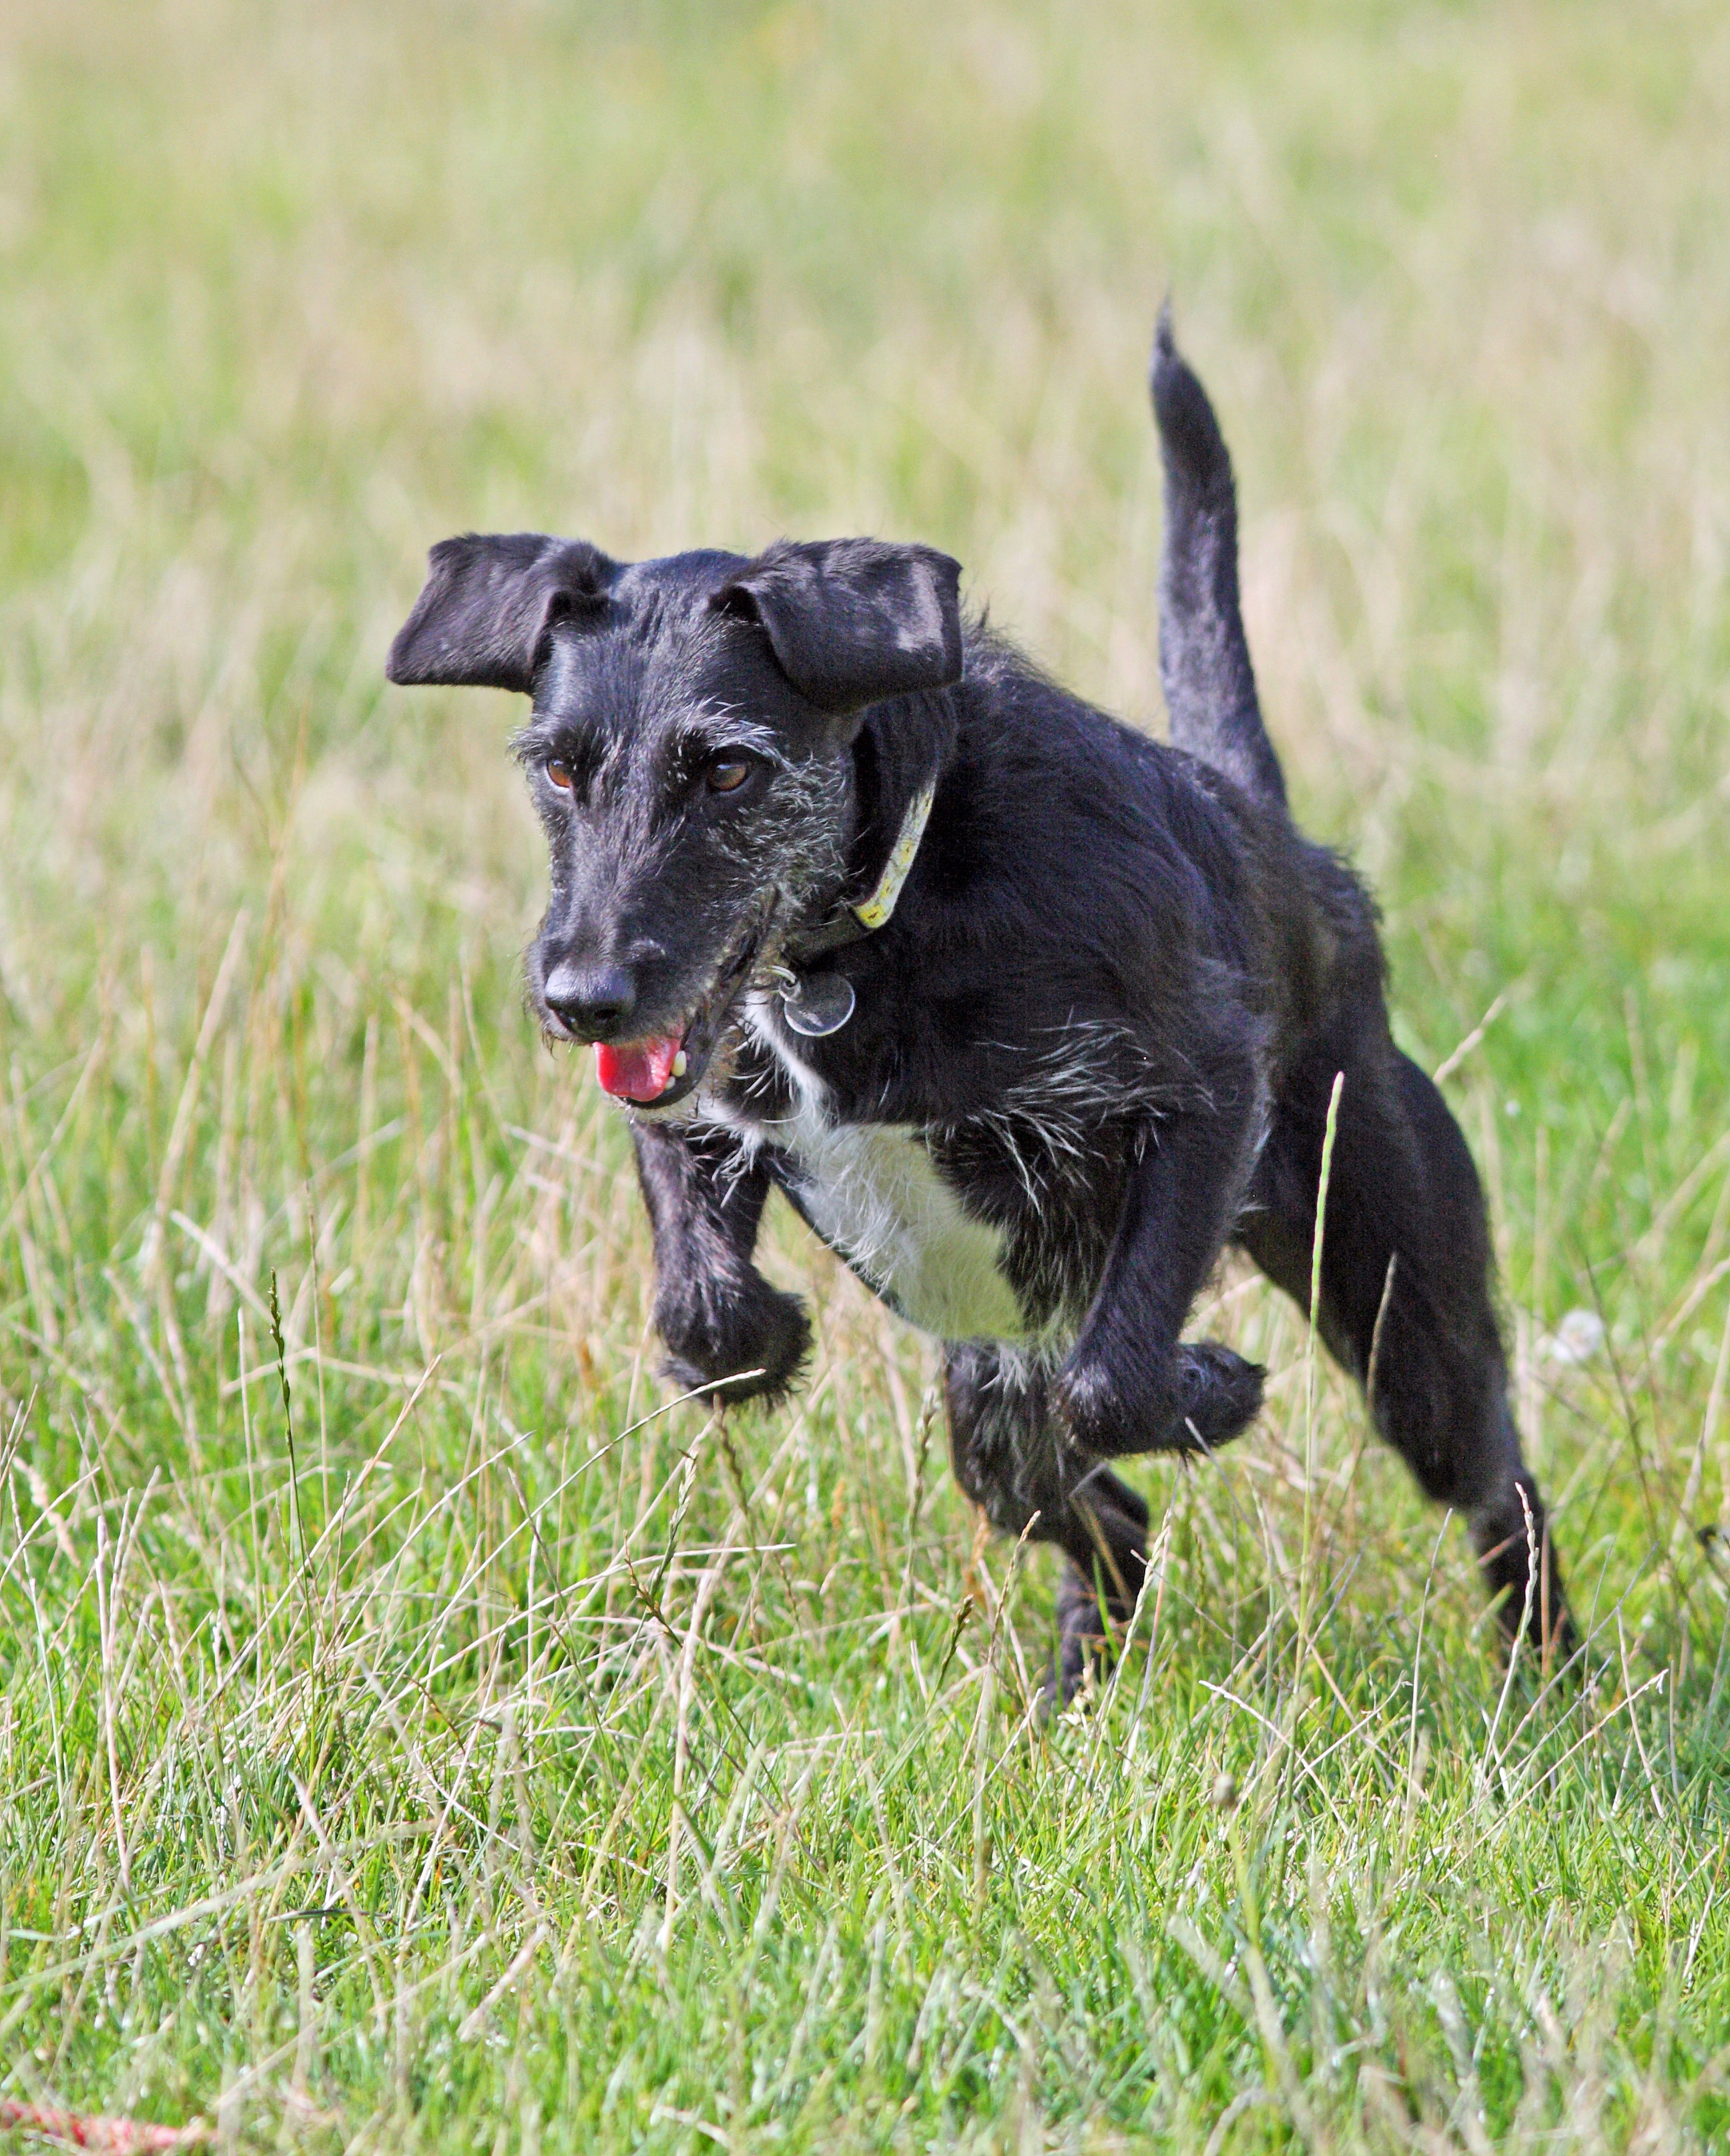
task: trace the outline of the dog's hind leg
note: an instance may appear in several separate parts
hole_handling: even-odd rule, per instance
[[[1327,1105],[1336,1072],[1344,1072],[1327,1203],[1318,1320],[1327,1348],[1365,1388],[1375,1427],[1402,1455],[1426,1494],[1466,1514],[1483,1575],[1510,1641],[1525,1635],[1544,1656],[1573,1654],[1574,1637],[1543,1504],[1510,1412],[1504,1348],[1493,1300],[1493,1263],[1481,1188],[1466,1143],[1432,1081],[1393,1045],[1380,1008],[1349,1013],[1286,1082],[1236,1239],[1276,1283],[1308,1311],[1317,1194]]]
[[[1037,1359],[1009,1348],[975,1342],[949,1346],[946,1352],[945,1388],[953,1466],[958,1482],[1000,1531],[1018,1537],[1031,1527],[1031,1538],[1056,1544],[1070,1560],[1057,1597],[1060,1629],[1057,1688],[1066,1701],[1080,1684],[1089,1659],[1104,1650],[1110,1625],[1128,1621],[1145,1578],[1149,1515],[1144,1500],[1106,1467],[1080,1454],[1064,1440],[1050,1405],[1049,1368]]]

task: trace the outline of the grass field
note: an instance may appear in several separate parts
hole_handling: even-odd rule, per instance
[[[205,2126],[236,2149],[1704,2150],[1730,2146],[1730,16],[1710,4],[911,6],[10,0],[0,39],[0,2099]],[[1292,1311],[1235,1270],[1196,1320],[1272,1366],[1263,1422],[1199,1471],[1146,1467],[1159,1556],[1130,1648],[1103,1693],[1044,1728],[1031,1704],[1050,1645],[1050,1560],[984,1541],[948,1479],[930,1345],[895,1326],[781,1213],[769,1267],[813,1299],[820,1348],[796,1408],[709,1420],[660,1383],[626,1139],[586,1069],[536,1047],[516,986],[542,870],[500,697],[388,690],[381,663],[433,539],[469,526],[581,531],[621,555],[867,529],[942,544],[999,622],[1085,693],[1154,726],[1158,487],[1142,378],[1154,307],[1167,288],[1238,455],[1251,640],[1301,814],[1373,875],[1384,903],[1402,1042],[1445,1080],[1491,1189],[1522,1420],[1593,1648],[1584,1686],[1502,1678],[1461,1527],[1425,1508]]]

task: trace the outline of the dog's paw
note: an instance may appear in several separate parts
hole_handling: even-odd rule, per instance
[[[756,1292],[739,1297],[719,1312],[664,1308],[657,1312],[657,1327],[670,1352],[662,1371],[674,1383],[716,1405],[757,1399],[773,1404],[793,1389],[813,1344],[810,1326],[800,1300],[758,1281]]]
[[[1166,1369],[1158,1374],[1122,1373],[1105,1361],[1078,1350],[1060,1374],[1055,1385],[1056,1405],[1069,1435],[1079,1447],[1098,1458],[1157,1451],[1209,1451],[1240,1434],[1255,1417],[1262,1403],[1265,1370],[1216,1342],[1180,1342]]]
[[[1096,1459],[1150,1450],[1158,1440],[1147,1429],[1147,1400],[1132,1399],[1121,1383],[1116,1372],[1103,1360],[1073,1354],[1054,1383],[1054,1404],[1067,1435],[1081,1453]]]
[[[1177,1351],[1179,1376],[1173,1418],[1173,1448],[1181,1450],[1215,1449],[1240,1435],[1261,1411],[1266,1370],[1216,1342],[1182,1342]]]

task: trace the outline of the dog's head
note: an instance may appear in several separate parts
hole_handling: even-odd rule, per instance
[[[548,911],[527,957],[528,989],[542,1026],[552,1040],[596,1042],[601,1083],[639,1105],[669,1107],[695,1091],[748,989],[767,978],[788,934],[839,890],[859,812],[852,745],[869,706],[952,685],[963,668],[956,562],[931,549],[859,539],[774,546],[753,560],[711,552],[619,565],[587,544],[524,534],[454,537],[434,548],[428,584],[390,652],[392,681],[493,685],[531,695],[533,712],[516,745],[549,839],[552,883]]]

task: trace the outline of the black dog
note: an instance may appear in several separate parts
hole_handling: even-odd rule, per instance
[[[1259,1410],[1264,1373],[1223,1346],[1180,1337],[1193,1302],[1229,1240],[1307,1310],[1328,1101],[1342,1073],[1322,1242],[1319,1322],[1327,1346],[1367,1389],[1375,1422],[1433,1498],[1464,1510],[1505,1630],[1566,1651],[1573,1637],[1541,1502],[1511,1418],[1481,1190],[1466,1146],[1434,1084],[1391,1040],[1373,902],[1348,868],[1296,832],[1259,707],[1239,609],[1234,480],[1213,409],[1162,322],[1152,379],[1167,480],[1160,659],[1174,746],[1162,745],[1079,702],[957,608],[957,564],[931,549],[854,539],[619,565],[587,544],[525,534],[447,540],[388,662],[394,682],[490,684],[533,696],[518,746],[552,848],[552,901],[527,962],[533,1004],[552,1039],[594,1042],[601,1084],[629,1103],[660,1276],[655,1317],[679,1381],[733,1397],[783,1393],[809,1349],[803,1311],[754,1270],[752,1246],[772,1184],[891,1308],[942,1338],[955,1472],[997,1526],[1064,1548],[1062,1684],[1072,1689],[1106,1613],[1127,1615],[1143,1581],[1148,1509],[1104,1463],[1127,1454],[1206,1451],[1238,1435]]]

